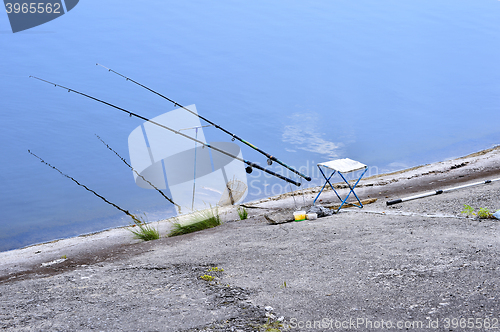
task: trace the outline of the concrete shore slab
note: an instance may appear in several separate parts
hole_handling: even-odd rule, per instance
[[[347,208],[332,216],[309,221],[269,225],[264,218],[266,211],[281,208],[295,209],[300,205],[310,205],[318,189],[306,190],[305,197],[287,195],[249,203],[250,218],[239,222],[234,211],[224,211],[225,223],[221,226],[191,234],[148,242],[135,241],[126,229],[117,229],[86,236],[0,253],[0,327],[6,330],[90,331],[258,331],[273,327],[279,330],[306,331],[337,329],[335,324],[354,326],[359,330],[372,331],[389,322],[394,329],[412,325],[408,330],[462,331],[472,327],[460,326],[462,317],[469,324],[495,324],[500,328],[500,302],[498,281],[500,277],[500,223],[494,219],[479,219],[468,217],[461,213],[464,204],[493,211],[500,209],[500,181],[386,207],[386,201],[431,190],[449,188],[463,184],[500,177],[500,149],[497,148],[466,157],[434,164],[403,172],[364,179],[356,191],[361,199],[377,198],[376,202],[361,209]],[[335,204],[337,199],[330,191],[321,196],[323,205]],[[204,273],[214,276],[213,282],[199,279]],[[168,226],[166,222],[160,224],[163,235]],[[207,271],[212,267],[219,267],[225,271]]]

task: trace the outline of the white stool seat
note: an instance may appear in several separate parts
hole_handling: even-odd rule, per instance
[[[342,173],[348,173],[363,169],[367,167],[368,166],[359,162],[348,158],[343,158],[345,159],[339,159],[321,163],[318,164],[318,166],[322,166],[330,169],[338,171]]]
[[[337,213],[341,208],[345,204],[351,193],[354,195],[359,203],[359,205],[352,204],[362,209],[363,206],[361,202],[358,197],[354,191],[354,189],[368,169],[366,165],[354,160],[347,158],[341,159],[333,160],[317,164],[317,166],[325,179],[325,183],[316,197],[313,203],[314,205],[326,186],[328,183],[332,189],[335,193],[341,202],[341,204],[337,210]],[[338,173],[342,178],[349,188],[350,190],[346,197],[342,199],[333,186],[330,181],[330,180],[335,173]],[[356,171],[364,169],[364,170],[359,177],[353,187],[349,183],[345,178],[342,173],[350,173]],[[321,167],[329,169],[333,172],[327,177],[323,171]]]

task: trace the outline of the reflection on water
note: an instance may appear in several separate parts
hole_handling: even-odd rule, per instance
[[[319,114],[315,113],[294,113],[289,117],[292,124],[284,126],[282,137],[282,142],[287,143],[299,150],[303,150],[309,152],[321,155],[327,160],[333,159],[339,157],[339,149],[343,148],[343,143],[336,143],[323,139],[328,134],[317,131],[322,120]],[[293,152],[298,152],[290,148],[286,151]]]

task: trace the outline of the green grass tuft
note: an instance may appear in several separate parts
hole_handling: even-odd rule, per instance
[[[218,212],[218,208],[212,208],[202,211],[198,211],[192,214],[190,221],[190,223],[184,225],[178,222],[174,222],[172,230],[168,234],[169,237],[181,235],[190,233],[206,229],[215,227],[221,225],[221,221]]]
[[[477,215],[480,219],[484,219],[493,218],[492,213],[490,213],[489,209],[485,208],[480,208],[477,214]]]
[[[206,281],[210,281],[209,282],[215,279],[215,277],[208,275],[204,274],[206,275],[200,276],[200,278]]]
[[[240,220],[244,220],[248,218],[248,211],[243,207],[238,207],[237,211],[239,216]]]
[[[207,272],[224,272],[224,269],[222,268],[216,267],[212,267],[208,269]]]
[[[470,206],[471,205],[464,204],[464,208],[462,212],[460,213],[465,214],[468,216],[473,216],[475,215],[474,210],[475,209]]]
[[[474,208],[473,208],[469,205],[464,204],[464,208],[462,212],[460,213],[466,214],[466,215],[471,217],[475,215],[480,219],[487,219],[494,218],[492,213],[491,213],[489,209],[485,208],[480,208],[476,215],[475,211]]]
[[[132,216],[133,223],[132,227],[138,226],[138,230],[135,230],[129,229],[130,232],[134,234],[134,238],[140,239],[145,241],[156,240],[160,238],[160,236],[159,231],[150,225],[147,225],[144,219],[136,216]]]

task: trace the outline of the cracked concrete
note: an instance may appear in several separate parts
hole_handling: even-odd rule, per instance
[[[15,331],[66,331],[71,330],[144,331],[263,331],[267,328],[297,331],[325,330],[338,324],[356,322],[358,330],[375,330],[367,322],[422,322],[426,324],[409,330],[469,330],[458,325],[453,328],[451,318],[473,318],[475,324],[487,320],[500,328],[500,302],[498,281],[500,277],[500,222],[492,219],[466,218],[461,212],[465,203],[477,208],[500,209],[500,181],[407,202],[389,207],[384,202],[402,196],[500,176],[499,150],[494,149],[483,154],[423,167],[411,171],[365,179],[358,191],[360,198],[377,198],[376,202],[363,207],[343,209],[339,214],[310,221],[268,225],[263,213],[278,208],[296,208],[291,196],[249,203],[249,220],[237,221],[234,211],[228,211],[224,216],[226,222],[221,226],[191,234],[148,242],[133,240],[128,232],[122,229],[35,246],[0,254],[0,328]],[[330,191],[321,198],[324,205],[337,203]],[[304,198],[309,205],[316,194],[311,189]],[[68,257],[61,262],[45,266],[41,264],[59,259],[64,255]],[[209,282],[199,278],[205,273],[216,278]],[[220,267],[225,271],[209,272],[209,267]],[[438,329],[431,328],[430,322],[438,324]]]

